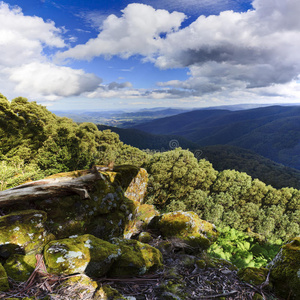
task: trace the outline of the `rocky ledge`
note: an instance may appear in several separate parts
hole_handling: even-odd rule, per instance
[[[300,236],[286,243],[268,268],[239,270],[228,261],[215,259],[208,256],[205,250],[217,239],[218,233],[214,225],[200,219],[195,213],[180,211],[161,215],[153,206],[142,203],[147,189],[147,171],[131,166],[118,166],[112,171],[98,166],[97,172],[79,171],[55,175],[40,181],[28,183],[0,193],[0,205],[1,209],[0,226],[0,299],[7,299],[168,299],[243,299],[276,299],[273,293],[284,299],[300,299]]]

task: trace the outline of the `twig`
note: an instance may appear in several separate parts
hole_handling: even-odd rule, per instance
[[[235,294],[239,292],[237,291],[232,291],[230,292],[221,294],[205,296],[201,296],[201,299],[205,299],[216,298],[230,296]]]

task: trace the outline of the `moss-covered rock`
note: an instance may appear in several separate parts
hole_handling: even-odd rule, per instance
[[[262,268],[247,267],[249,268],[245,268],[238,271],[238,275],[240,279],[244,281],[253,285],[259,285],[266,281],[266,280],[269,270],[266,268],[260,267]]]
[[[152,241],[153,239],[153,238],[149,232],[141,232],[138,237],[138,240],[143,243],[148,243]]]
[[[162,292],[160,297],[159,298],[159,299],[178,300],[185,299],[187,298],[184,291],[185,289],[185,287],[184,280],[175,280],[177,281],[171,280],[167,280],[162,284],[160,286],[161,292]]]
[[[120,258],[113,264],[109,272],[109,276],[123,276],[142,275],[150,271],[154,271],[162,266],[162,256],[161,252],[157,249],[147,244],[145,244],[135,240],[131,240],[113,239],[112,242],[121,248],[122,254]]]
[[[97,283],[87,276],[83,274],[73,276],[66,280],[59,286],[58,290],[60,291],[58,299],[75,299],[76,296],[79,299],[78,295],[81,295],[82,298],[87,299],[94,299],[93,297],[98,286]]]
[[[82,236],[53,241],[45,246],[44,253],[45,262],[49,273],[58,274],[65,274],[84,273],[89,276],[94,277],[99,277],[104,275],[110,268],[113,263],[121,254],[120,247],[117,246],[88,234]]]
[[[123,190],[125,195],[128,199],[142,203],[144,199],[146,192],[147,192],[148,174],[146,170],[142,168],[135,167],[135,166],[126,165],[124,166],[120,166],[113,168],[117,173],[115,177],[115,181],[119,183]]]
[[[138,207],[137,215],[136,218],[137,222],[140,222],[140,229],[145,229],[154,216],[159,216],[160,214],[155,208],[153,205],[145,204],[143,204]]]
[[[300,299],[300,236],[294,238],[289,240],[285,245],[283,245],[280,251],[274,259],[268,266],[271,270],[271,274],[270,279],[276,291],[280,296],[285,297],[289,297],[289,299]]]
[[[24,255],[16,254],[9,257],[9,258],[4,265],[4,267],[7,273],[7,275],[17,281],[23,281],[21,282],[27,281],[31,274],[34,270],[36,265],[36,259],[35,254],[28,254]]]
[[[105,286],[100,287],[95,294],[93,300],[125,300],[129,298],[126,298],[115,289],[108,285],[103,285]]]
[[[193,212],[188,212],[178,211],[176,212],[167,213],[160,216],[154,217],[149,224],[148,228],[156,230],[160,232],[164,237],[168,238],[175,237],[181,239],[196,250],[202,249],[206,249],[218,238],[218,233],[214,225],[206,221],[200,219],[197,214]]]
[[[1,263],[0,266],[0,291],[5,291],[9,290],[9,284],[7,274],[3,266],[2,265]]]
[[[51,232],[59,239],[67,237],[76,234],[82,235],[88,233],[105,240],[109,240],[114,237],[129,238],[135,232],[136,216],[137,210],[144,197],[146,191],[147,181],[147,172],[143,169],[132,166],[117,167],[117,171],[100,171],[99,179],[94,182],[88,189],[90,198],[82,200],[78,195],[59,197],[36,202],[36,206],[44,210],[48,213],[48,219],[47,224],[51,228]],[[83,170],[77,174],[79,176],[86,175]],[[63,174],[65,176],[72,176],[73,172]]]
[[[42,251],[43,247],[47,241],[47,236],[48,234],[44,227],[47,218],[47,214],[43,211],[37,210],[26,210],[24,211],[14,212],[4,216],[0,217],[0,246],[9,245],[13,245],[16,247],[7,247],[6,250],[10,250],[13,252],[9,254],[15,253],[12,249],[18,249],[18,246],[22,248],[26,253],[32,252],[37,253]]]

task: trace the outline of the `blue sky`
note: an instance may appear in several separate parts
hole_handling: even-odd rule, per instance
[[[300,71],[300,0],[177,0],[111,1],[89,0],[8,0],[0,2],[0,92],[10,99],[19,96],[23,96],[47,106],[50,110],[90,110],[133,109],[159,107],[202,107],[243,103],[300,103],[300,93],[299,77]]]

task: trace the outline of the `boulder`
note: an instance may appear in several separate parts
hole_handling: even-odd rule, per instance
[[[0,255],[2,254],[8,258],[11,254],[16,253],[22,251],[25,253],[36,253],[41,252],[44,246],[48,240],[48,233],[45,228],[45,223],[47,218],[47,214],[43,211],[39,210],[26,210],[24,211],[14,212],[4,216],[0,217],[0,246],[1,248]]]
[[[266,281],[269,270],[266,268],[260,267],[262,268],[249,267],[239,270],[238,273],[237,273],[240,279],[244,281],[253,285],[260,285]]]
[[[300,236],[288,240],[290,241],[283,245],[280,251],[273,260],[268,266],[271,270],[271,274],[270,279],[277,293],[281,296],[285,298],[292,299],[300,299]]]
[[[25,211],[33,208],[44,212],[48,217],[44,224],[57,239],[62,239],[75,234],[81,235],[86,234],[91,234],[101,239],[108,240],[114,237],[126,238],[130,238],[135,231],[136,225],[136,214],[146,192],[148,178],[146,170],[138,168],[134,166],[127,165],[125,166],[115,167],[114,170],[102,171],[100,167],[96,174],[90,170],[76,171],[56,174],[42,180],[27,183],[15,188],[2,192],[0,196],[0,203],[4,206],[2,211],[6,214],[15,213],[16,202],[18,202],[18,210]]]
[[[175,238],[180,239],[196,251],[206,249],[217,239],[218,233],[214,225],[206,221],[200,219],[198,215],[193,212],[188,212],[178,211],[176,212],[166,213],[159,216],[155,216],[149,223],[148,228],[160,232],[163,237],[168,238]]]
[[[112,266],[109,272],[109,276],[129,276],[142,275],[148,272],[154,271],[162,266],[162,256],[161,252],[157,249],[147,244],[145,244],[135,240],[124,240],[115,238],[112,241],[114,244],[121,248],[122,255],[118,259]]]
[[[6,271],[8,276],[12,278],[16,281],[18,281],[22,282],[27,281],[30,276],[34,270],[36,265],[36,258],[34,254],[29,254],[23,255],[19,254],[15,254],[11,256],[10,256],[6,262],[5,261],[4,267]]]
[[[121,187],[124,192],[124,196],[131,200],[142,204],[147,191],[148,175],[147,171],[145,169],[127,165],[123,165],[125,166],[120,166],[113,168],[116,173],[115,180],[119,183]]]
[[[84,299],[95,299],[94,295],[98,287],[97,283],[87,276],[83,274],[79,274],[71,277],[63,282],[59,287],[58,289],[59,291],[59,295],[57,295],[57,299],[74,299],[74,296],[79,295]],[[55,295],[54,293],[53,298],[56,299]]]
[[[130,297],[124,297],[115,289],[108,285],[104,285],[97,290],[94,296],[93,300],[125,300],[134,299],[136,298]]]
[[[89,276],[94,277],[100,277],[107,273],[114,261],[120,257],[121,253],[120,247],[117,246],[88,234],[84,235],[71,237],[70,238],[52,241],[45,246],[44,253],[45,262],[48,272],[59,275],[64,274],[84,273]]]

